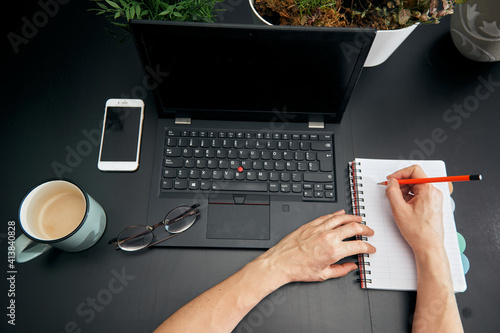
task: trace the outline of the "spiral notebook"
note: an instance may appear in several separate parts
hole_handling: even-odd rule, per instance
[[[363,216],[363,223],[375,230],[375,235],[371,237],[358,237],[358,239],[366,240],[378,249],[375,254],[359,254],[359,270],[361,287],[365,289],[408,290],[416,290],[417,284],[416,266],[413,252],[401,234],[393,218],[389,202],[385,195],[386,186],[376,184],[386,180],[386,176],[402,168],[415,164],[419,164],[429,177],[446,176],[446,167],[444,161],[422,161],[367,159],[358,158],[349,164],[352,206],[354,214]],[[447,183],[436,183],[432,184],[443,192],[443,215],[445,234],[445,247],[448,255],[455,292],[462,292],[466,290],[466,282],[461,259],[449,188]]]

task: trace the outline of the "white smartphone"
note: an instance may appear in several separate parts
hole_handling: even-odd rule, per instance
[[[98,168],[103,171],[136,171],[139,165],[139,160],[144,112],[144,102],[139,99],[110,99],[106,101],[98,164]]]

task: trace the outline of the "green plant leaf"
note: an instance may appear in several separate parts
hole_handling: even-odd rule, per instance
[[[120,9],[120,6],[114,2],[109,0],[106,0],[107,3],[111,6],[117,9]]]
[[[130,8],[130,19],[133,19],[135,15],[135,8],[136,7],[132,6]]]
[[[114,16],[115,21],[119,16],[120,18],[120,11],[117,11],[115,15]]]
[[[96,2],[97,5],[102,9],[107,10],[108,8],[107,6],[99,2]]]

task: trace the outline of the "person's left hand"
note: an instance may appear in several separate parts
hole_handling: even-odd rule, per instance
[[[335,213],[320,217],[302,226],[284,238],[277,244],[256,260],[264,260],[269,269],[273,270],[281,285],[295,281],[321,281],[332,278],[343,276],[356,269],[357,265],[352,262],[337,264],[337,262],[343,258],[361,253],[374,253],[376,248],[366,242],[359,240],[343,241],[356,235],[373,236],[374,231],[365,225],[361,224],[361,217],[346,214],[343,210]]]

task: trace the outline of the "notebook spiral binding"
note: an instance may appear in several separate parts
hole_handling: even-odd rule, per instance
[[[362,224],[366,225],[365,216],[365,206],[361,204],[364,202],[362,187],[363,188],[361,172],[361,163],[353,161],[354,162],[349,162],[349,174],[351,193],[351,203],[354,214],[363,217]],[[361,288],[366,288],[368,284],[372,283],[372,279],[366,277],[371,275],[371,270],[366,269],[366,266],[370,266],[370,260],[368,262],[369,254],[358,254],[359,270],[357,273],[361,277],[355,281],[361,283]],[[357,240],[367,241],[369,239],[365,236],[356,236]]]

